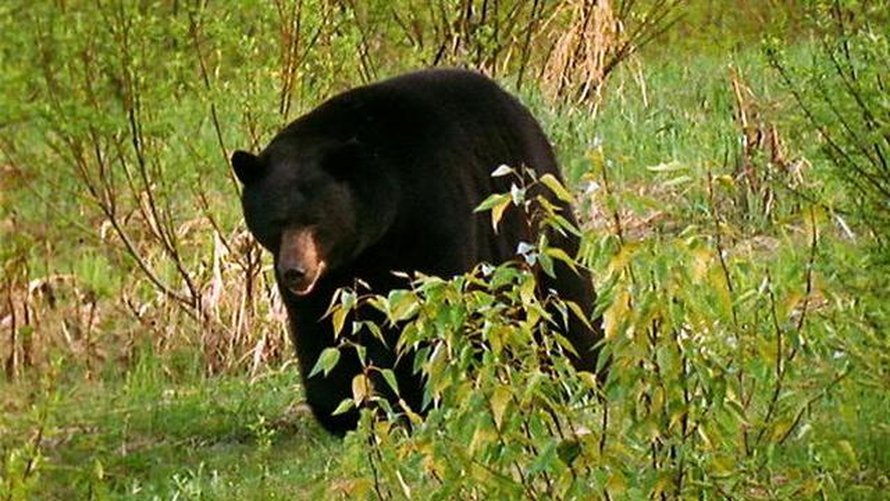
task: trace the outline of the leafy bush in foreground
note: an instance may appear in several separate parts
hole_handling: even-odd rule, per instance
[[[610,360],[610,374],[603,385],[592,374],[575,372],[563,355],[567,346],[553,331],[546,303],[535,295],[537,266],[507,264],[497,267],[483,266],[451,280],[419,276],[408,290],[393,292],[385,297],[344,292],[332,307],[333,320],[343,322],[345,312],[366,303],[404,326],[400,350],[417,349],[415,367],[425,375],[431,411],[425,418],[376,398],[368,376],[357,376],[353,396],[343,407],[359,406],[364,410],[359,430],[346,438],[347,455],[334,490],[347,495],[372,493],[381,498],[421,495],[444,498],[459,497],[522,496],[547,498],[681,496],[702,493],[720,497],[780,496],[834,492],[835,484],[804,467],[777,475],[770,469],[808,432],[807,417],[850,371],[846,354],[836,350],[828,308],[813,289],[812,257],[818,243],[815,226],[810,226],[810,245],[782,258],[782,266],[761,251],[724,248],[718,233],[692,226],[676,237],[619,245],[614,235],[601,236],[583,261],[609,261],[599,293],[608,338],[603,352]],[[353,333],[372,326],[360,321],[352,326]],[[548,247],[538,245],[534,255],[548,255]],[[366,370],[384,373],[387,369],[369,364]]]

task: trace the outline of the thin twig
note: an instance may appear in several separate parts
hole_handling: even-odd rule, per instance
[[[766,414],[763,420],[762,426],[756,438],[757,443],[761,443],[767,429],[768,425],[777,411],[779,402],[779,398],[783,389],[784,377],[786,373],[784,356],[784,338],[781,327],[779,324],[776,305],[777,303],[769,270],[767,270],[767,288],[770,301],[770,313],[772,320],[776,338],[776,350],[774,371],[776,380],[773,388],[773,392],[767,408]]]
[[[188,9],[190,26],[190,32],[198,60],[204,86],[210,101],[210,106],[211,118],[220,152],[222,156],[223,162],[228,168],[228,150],[225,145],[221,127],[214,99],[205,57],[200,42],[200,26],[199,21],[191,9]],[[240,185],[237,181],[233,169],[226,168],[227,174],[236,193],[240,193]]]

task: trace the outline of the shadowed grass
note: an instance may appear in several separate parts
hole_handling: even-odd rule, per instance
[[[236,375],[216,378],[171,378],[149,355],[123,380],[114,381],[37,383],[28,392],[24,384],[3,387],[0,450],[13,455],[23,443],[39,443],[38,471],[29,478],[28,498],[80,499],[101,494],[131,498],[209,497],[214,499],[307,498],[325,487],[322,481],[337,461],[337,440],[323,432],[300,403],[301,390],[296,373],[291,367],[270,371],[251,380]],[[7,468],[15,467],[15,461],[7,461]]]

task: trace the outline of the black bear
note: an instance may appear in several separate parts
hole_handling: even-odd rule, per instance
[[[361,371],[357,357],[344,352],[330,375],[308,377],[322,350],[335,344],[330,318],[322,319],[335,291],[360,279],[381,295],[408,284],[393,271],[415,272],[448,277],[466,272],[480,262],[499,263],[515,258],[519,241],[536,241],[524,217],[508,210],[495,233],[488,214],[474,214],[474,210],[489,194],[509,191],[510,179],[490,175],[498,166],[531,167],[539,175],[549,173],[561,179],[553,151],[540,126],[524,106],[487,77],[468,71],[438,69],[411,73],[339,94],[284,128],[259,155],[236,150],[231,159],[235,173],[243,185],[242,203],[247,226],[259,243],[273,254],[277,284],[285,303],[308,402],[315,416],[328,431],[343,434],[357,425],[357,412],[331,416],[342,400],[351,396],[351,379]],[[422,385],[409,360],[396,360],[391,344],[371,343],[366,354],[379,367],[394,367],[402,397],[416,411],[422,400]],[[556,278],[542,277],[542,290],[555,289],[563,299],[572,300],[592,315],[595,297],[590,274],[556,263]],[[577,369],[594,372],[602,329],[596,320],[593,331],[575,318],[565,333],[578,355],[571,358]],[[580,245],[576,237],[553,234],[550,242],[574,256]],[[574,221],[570,206],[551,196],[567,220]],[[397,328],[386,334],[398,337]]]

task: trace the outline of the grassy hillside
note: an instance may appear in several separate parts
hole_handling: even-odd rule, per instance
[[[0,89],[0,288],[0,499],[71,498],[284,499],[330,496],[413,497],[482,497],[503,494],[556,497],[883,498],[890,487],[890,371],[886,274],[875,254],[875,231],[849,208],[858,195],[838,176],[820,137],[769,60],[760,39],[769,36],[790,67],[818,64],[820,28],[797,2],[745,1],[735,16],[718,1],[685,2],[670,14],[686,15],[637,55],[621,60],[588,97],[552,92],[545,47],[575,23],[570,2],[553,2],[552,11],[535,12],[531,2],[517,4],[522,20],[551,19],[532,32],[512,27],[508,6],[459,21],[462,2],[422,3],[453,6],[447,18],[396,2],[307,2],[190,6],[174,3],[11,2],[0,7]],[[509,429],[492,421],[493,389],[480,382],[465,406],[436,416],[440,432],[420,429],[415,436],[374,422],[341,442],[317,427],[304,405],[268,258],[245,230],[227,156],[234,148],[259,148],[282,126],[340,89],[436,62],[482,68],[520,96],[542,123],[554,143],[582,220],[586,248],[578,260],[594,270],[613,360],[609,381],[564,406],[573,432],[565,437],[558,418],[534,422],[540,394],[507,414],[531,417]],[[640,25],[653,2],[640,2],[627,26]],[[523,376],[513,374],[511,394],[520,402]]]

